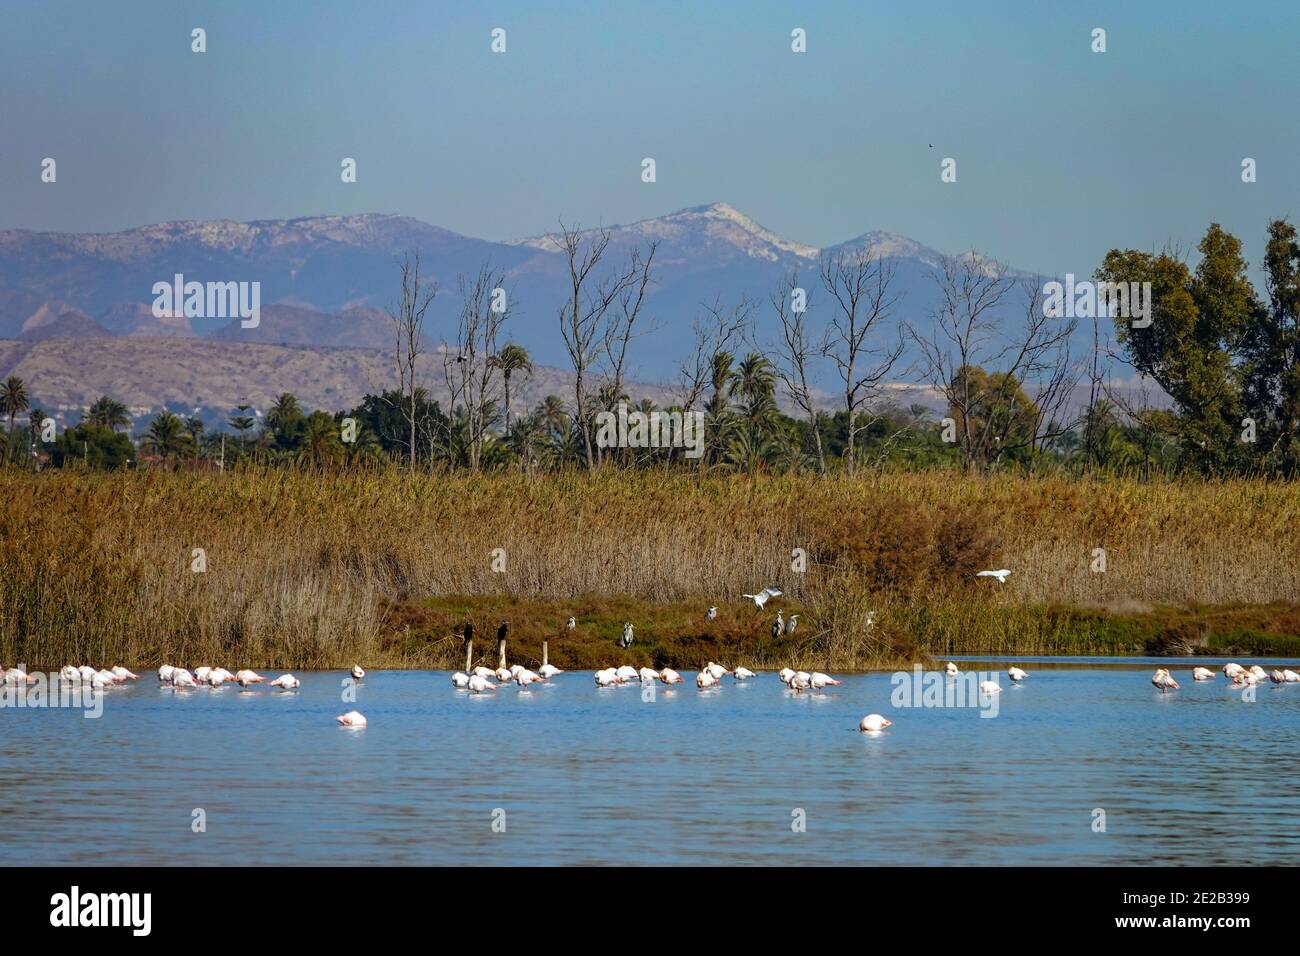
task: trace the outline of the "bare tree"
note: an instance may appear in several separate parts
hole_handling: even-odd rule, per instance
[[[648,245],[644,256],[635,248],[630,255],[629,280],[619,299],[619,308],[609,312],[602,336],[604,378],[602,391],[611,396],[616,403],[624,393],[626,364],[632,338],[655,331],[653,327],[638,329],[637,324],[651,281],[651,271],[658,244],[652,241]]]
[[[494,359],[497,353],[497,338],[510,313],[510,298],[504,287],[505,276],[485,262],[473,278],[461,275],[458,280],[462,305],[458,319],[456,343],[444,349],[443,367],[453,413],[458,403],[466,416],[468,458],[471,471],[478,471],[491,411],[497,397],[496,384],[499,368]]]
[[[901,327],[890,336],[885,328],[892,310],[900,298],[889,291],[897,268],[864,249],[824,254],[819,261],[819,275],[823,286],[837,306],[828,331],[825,353],[833,360],[842,383],[848,431],[845,458],[846,470],[851,476],[856,470],[856,436],[862,425],[859,416],[879,394],[881,383],[891,372],[905,348]]]
[[[389,308],[387,313],[394,329],[395,341],[395,361],[399,382],[399,392],[402,397],[402,414],[408,429],[409,443],[409,469],[415,471],[417,455],[418,404],[423,391],[418,380],[418,359],[424,348],[423,329],[426,312],[439,291],[435,281],[423,281],[420,271],[421,261],[420,251],[405,255],[400,263],[402,282],[401,302],[399,306]]]
[[[560,232],[551,237],[565,257],[569,275],[569,293],[558,314],[561,334],[575,374],[574,385],[575,416],[582,438],[588,469],[596,469],[591,411],[588,400],[588,373],[610,341],[607,324],[607,314],[611,306],[641,280],[649,281],[649,262],[634,251],[626,269],[602,270],[598,268],[608,251],[612,235],[603,226],[585,236],[577,226],[569,227],[561,223]]]
[[[754,302],[742,294],[736,305],[727,310],[719,299],[701,305],[701,310],[692,321],[693,343],[692,349],[679,368],[676,392],[683,411],[693,411],[713,382],[716,356],[730,351],[734,344],[744,339],[751,325]]]
[[[823,446],[818,421],[818,415],[809,381],[809,365],[816,356],[825,354],[829,346],[825,332],[816,335],[809,329],[807,291],[802,289],[802,302],[794,301],[800,293],[798,270],[794,268],[786,281],[775,289],[770,299],[781,325],[781,337],[775,348],[777,360],[773,365],[791,399],[807,418],[813,437],[819,474],[825,475],[827,471]]]
[[[1024,325],[1017,333],[1005,332],[999,310],[1017,284],[1007,278],[1005,266],[971,255],[944,258],[933,274],[940,300],[932,315],[932,326],[926,333],[914,328],[909,331],[920,350],[922,364],[932,385],[941,393],[953,415],[957,442],[967,470],[994,465],[1015,450],[1039,447],[1073,427],[1062,419],[1078,377],[1078,369],[1069,359],[1069,341],[1077,322],[1047,317],[1040,282],[1030,279],[1020,284],[1024,297]],[[1022,388],[1035,394],[1031,400]]]

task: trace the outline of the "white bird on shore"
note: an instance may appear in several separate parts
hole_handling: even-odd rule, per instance
[[[696,680],[697,688],[703,689],[711,687],[718,683],[718,679],[714,677],[710,671],[706,669],[699,672],[696,676]]]
[[[988,570],[977,572],[976,577],[988,577],[995,578],[999,584],[1005,584],[1007,576],[1011,573],[1011,569]]]
[[[1206,681],[1213,680],[1215,675],[1214,672],[1207,668],[1198,666],[1193,668],[1192,672],[1194,681]]]
[[[979,684],[979,691],[981,695],[989,696],[998,694],[1002,692],[1002,688],[994,681],[990,680],[986,680]]]
[[[187,669],[181,668],[173,668],[171,683],[175,687],[196,687],[197,683],[194,677]]]
[[[945,672],[948,677],[955,677],[960,673],[957,666],[954,662],[950,661],[945,664]]]
[[[1153,685],[1165,692],[1171,689],[1178,689],[1179,685],[1167,669],[1161,668],[1156,670],[1151,679]]]
[[[138,679],[137,675],[133,673],[124,667],[120,666],[114,666],[110,671],[120,680],[134,680]]]
[[[617,668],[615,675],[620,682],[626,682],[637,681],[641,678],[638,670],[628,665],[624,665]]]
[[[639,679],[643,683],[651,683],[658,680],[660,676],[660,672],[648,667],[641,667],[638,672]]]
[[[341,726],[352,728],[361,728],[366,727],[368,723],[366,718],[359,711],[353,710],[335,718]]]
[[[464,689],[468,687],[470,679],[469,675],[459,671],[451,674],[451,681],[456,688],[460,689]]]
[[[798,613],[792,613],[790,616],[788,621],[785,626],[784,634],[787,636],[793,636],[797,626]]]
[[[683,679],[679,673],[672,669],[665,667],[660,673],[660,680],[665,684],[669,685],[682,683]]]
[[[291,674],[286,673],[272,681],[270,681],[268,686],[280,688],[284,690],[294,690],[300,687],[300,679]]]
[[[489,691],[495,691],[497,686],[484,677],[476,674],[469,678],[468,685],[468,689],[472,692],[477,693],[481,693]]]
[[[548,679],[560,673],[564,672],[554,665],[548,663],[540,666],[538,673],[544,678]]]
[[[163,683],[171,682],[176,669],[173,665],[165,664],[158,669],[158,680]]]
[[[742,597],[752,599],[755,605],[759,610],[763,609],[768,600],[775,597],[781,596],[783,592],[774,588],[767,587],[756,594],[742,594]]]
[[[885,728],[891,726],[893,722],[878,714],[873,713],[865,716],[860,723],[859,730],[863,732],[880,732]]]
[[[710,661],[706,664],[705,669],[715,681],[721,681],[723,677],[731,672],[721,665]]]
[[[1028,673],[1019,667],[1013,666],[1008,669],[1008,676],[1012,681],[1017,683],[1025,679],[1028,675]]]
[[[250,684],[257,683],[265,681],[265,677],[251,670],[240,670],[235,674],[235,679],[241,686],[246,687]]]
[[[776,619],[772,625],[771,630],[771,636],[774,641],[784,633],[785,623],[783,619],[782,611],[778,609]]]
[[[733,672],[734,678],[738,681],[742,681],[756,676],[754,672],[742,666],[737,666]]]
[[[813,672],[809,678],[809,683],[812,689],[817,690],[821,690],[830,685],[840,685],[841,681],[835,679],[821,672]]]
[[[790,680],[796,673],[792,668],[787,667],[782,669],[778,672],[778,676],[782,682],[788,684]]]
[[[358,664],[354,664],[350,671],[351,675],[354,680],[361,680],[365,675],[365,670]]]
[[[706,612],[706,620],[712,620],[716,619],[718,611],[717,606],[710,606]]]
[[[576,627],[576,617],[570,616],[567,621],[566,626],[566,630],[574,630]]]

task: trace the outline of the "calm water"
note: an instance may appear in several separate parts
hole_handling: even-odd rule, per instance
[[[453,689],[445,672],[371,672],[359,687],[357,705],[371,725],[355,731],[338,727],[341,673],[303,674],[298,693],[228,688],[173,694],[149,678],[109,693],[101,720],[68,710],[0,710],[0,829],[6,842],[22,841],[30,864],[812,864],[1285,864],[1300,852],[1300,788],[1296,787],[1300,686],[1261,686],[1250,703],[1223,681],[1196,685],[1183,665],[1173,668],[1183,690],[1163,696],[1150,685],[1151,664],[1133,661],[1126,667],[1087,662],[1034,668],[1024,687],[1005,686],[996,719],[980,718],[978,709],[890,708],[890,675],[856,675],[821,695],[792,696],[773,674],[711,690],[658,688],[652,703],[635,686],[597,690],[589,673],[567,673],[531,693],[511,687],[478,698]],[[879,711],[896,723],[880,736],[855,732],[860,717]],[[190,832],[194,807],[206,810],[207,832]],[[1107,833],[1092,832],[1093,808],[1105,808]],[[791,832],[793,809],[806,812],[806,833]],[[505,810],[505,833],[492,832],[494,807]]]

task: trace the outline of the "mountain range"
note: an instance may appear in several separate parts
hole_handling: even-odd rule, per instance
[[[527,347],[537,365],[563,367],[568,363],[556,318],[568,281],[567,265],[551,235],[496,242],[469,237],[401,215],[368,214],[253,221],[175,221],[104,234],[0,230],[0,336],[29,344],[119,339],[207,340],[217,349],[253,345],[338,349],[391,350],[392,333],[385,311],[401,292],[397,259],[418,248],[425,272],[441,287],[426,323],[433,339],[453,338],[459,274],[474,275],[486,261],[505,273],[513,310],[505,336]],[[923,324],[937,298],[931,271],[942,259],[941,252],[898,234],[874,231],[822,249],[777,236],[727,203],[713,203],[626,225],[608,226],[611,240],[608,262],[618,262],[634,247],[657,241],[654,283],[643,314],[656,333],[637,340],[631,364],[632,378],[644,382],[669,382],[691,344],[691,324],[704,302],[732,305],[744,294],[757,301],[755,338],[772,341],[775,321],[767,298],[794,268],[806,275],[814,310],[818,299],[814,272],[820,254],[866,248],[895,267],[896,318]],[[243,329],[238,319],[156,318],[151,308],[154,282],[171,281],[176,272],[198,282],[260,281],[261,319],[258,328]],[[274,383],[247,382],[218,390],[225,393],[279,390]],[[165,341],[146,350],[153,362],[166,352]],[[141,368],[141,384],[155,380]],[[983,269],[992,261],[973,258]],[[82,399],[59,393],[74,404]]]

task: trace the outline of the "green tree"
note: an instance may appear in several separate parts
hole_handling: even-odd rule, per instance
[[[1293,475],[1300,469],[1300,295],[1300,248],[1295,227],[1284,219],[1270,222],[1264,262],[1264,268],[1268,303],[1259,308],[1242,341],[1243,401],[1257,428],[1256,442],[1257,456],[1265,465]]]
[[[104,395],[91,404],[85,418],[85,424],[116,431],[119,428],[129,428],[133,422],[126,404]]]
[[[504,388],[505,418],[505,429],[508,435],[511,427],[511,376],[517,373],[526,376],[531,375],[534,369],[530,356],[526,349],[514,343],[508,343],[500,349],[498,353],[489,360],[491,365],[501,370]]]
[[[10,460],[17,458],[17,450],[20,446],[14,439],[14,425],[16,416],[30,408],[30,399],[24,381],[21,377],[10,375],[0,386],[0,412],[8,417],[8,435],[7,448]]]
[[[167,461],[185,454],[193,449],[193,439],[186,430],[182,419],[170,411],[163,411],[151,422],[141,441],[142,450],[160,457]]]

